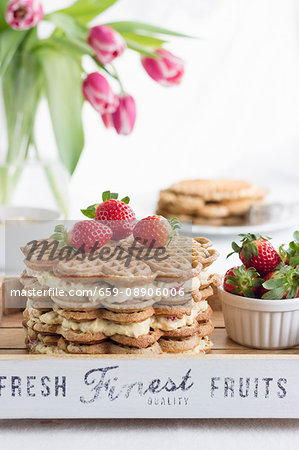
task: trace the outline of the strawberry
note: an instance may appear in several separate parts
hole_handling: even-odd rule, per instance
[[[262,299],[270,299],[274,300],[285,299],[290,299],[294,298],[299,297],[299,267],[294,267],[282,264],[275,271],[271,272],[265,277],[264,282],[262,286]]]
[[[278,253],[268,239],[258,234],[240,234],[241,240],[241,247],[235,242],[232,243],[232,247],[234,251],[228,255],[228,257],[234,253],[238,253],[242,262],[247,268],[251,267],[255,268],[260,275],[263,276],[272,271],[276,268],[281,261],[281,259]]]
[[[88,208],[80,211],[86,216],[109,226],[113,233],[112,239],[117,240],[123,239],[129,236],[132,232],[136,222],[136,217],[134,211],[128,204],[130,200],[128,196],[118,201],[118,194],[105,191],[102,195],[103,202],[99,204],[95,204],[88,207]]]
[[[83,221],[77,222],[69,233],[67,231],[63,225],[59,225],[55,227],[55,233],[50,237],[60,242],[59,246],[68,245],[80,250],[88,252],[92,250],[96,250],[104,245],[111,239],[112,235],[112,230],[107,226],[103,224],[93,220],[87,220]]]
[[[299,231],[295,231],[293,235],[294,240],[293,241],[289,243],[289,247],[285,251],[285,247],[286,246],[282,245],[279,247],[279,253],[283,261],[288,265],[295,266],[299,265]]]
[[[149,216],[139,221],[135,227],[133,231],[133,235],[136,241],[146,247],[165,247],[169,243],[172,238],[174,234],[176,229],[180,228],[180,222],[175,218],[168,220],[162,216],[158,215],[152,215],[154,216]]]
[[[247,268],[243,265],[235,267],[228,270],[224,276],[223,287],[225,291],[242,296],[253,298],[258,298],[259,293],[259,289],[263,282],[263,280],[258,273],[254,268]]]

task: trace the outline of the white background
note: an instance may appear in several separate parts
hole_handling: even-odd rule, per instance
[[[199,40],[171,39],[168,48],[186,61],[186,73],[181,86],[166,88],[162,87],[149,78],[141,66],[139,56],[131,51],[125,52],[116,64],[127,91],[135,97],[137,104],[137,120],[134,133],[127,137],[119,136],[112,130],[105,129],[98,114],[86,103],[83,114],[86,142],[84,152],[71,182],[70,194],[72,215],[78,217],[80,207],[99,201],[101,192],[108,189],[130,197],[139,217],[154,211],[159,190],[175,181],[186,178],[230,177],[244,178],[270,188],[276,192],[290,187],[298,192],[299,140],[299,2],[294,0],[132,0],[122,0],[100,17],[103,22],[118,20],[138,20],[150,22],[199,37]],[[44,114],[40,114],[37,126],[38,141],[44,156],[49,156],[55,147],[50,126]],[[50,10],[71,2],[62,0],[45,0],[44,5]],[[34,202],[46,201],[35,192]]]
[[[137,99],[138,117],[134,133],[128,137],[119,137],[111,130],[105,130],[99,118],[88,104],[84,109],[84,120],[86,135],[86,147],[70,187],[73,217],[78,217],[78,208],[98,201],[101,192],[109,188],[131,197],[138,216],[153,212],[159,190],[177,180],[192,177],[230,177],[243,178],[270,187],[275,192],[295,196],[298,191],[299,141],[299,1],[293,0],[123,0],[102,16],[103,20],[142,20],[198,36],[200,40],[172,40],[168,48],[186,60],[186,74],[181,87],[163,88],[153,82],[143,71],[136,55],[126,52],[117,63],[127,91]],[[30,449],[85,448],[91,446],[111,449],[154,448],[227,448],[231,449],[268,448],[298,448],[298,421],[229,421],[110,421],[104,421],[58,421],[50,423],[28,422],[0,422],[0,445],[4,447]],[[54,148],[48,123],[41,113],[37,128],[38,138],[45,155]],[[61,0],[43,0],[48,10],[69,3]],[[36,190],[34,200],[42,202]]]

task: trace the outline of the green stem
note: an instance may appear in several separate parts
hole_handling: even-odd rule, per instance
[[[111,68],[112,66],[113,71],[113,75],[114,77],[118,82],[120,86],[121,92],[123,94],[125,94],[125,90],[123,85],[121,81],[115,66],[113,63],[110,63]]]
[[[55,175],[54,175],[51,167],[44,164],[43,163],[43,167],[49,184],[51,188],[53,194],[55,198],[57,204],[63,213],[65,218],[68,218],[69,213],[68,206],[67,202],[66,202],[64,197],[63,194],[59,188]],[[36,157],[39,162],[43,162],[42,161],[38,152],[38,149],[36,143],[33,138],[32,143],[35,151]]]

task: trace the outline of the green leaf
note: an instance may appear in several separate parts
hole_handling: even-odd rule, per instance
[[[58,50],[64,49],[66,52],[70,52],[74,54],[74,56],[83,55],[88,55],[93,56],[93,52],[90,46],[85,42],[81,40],[64,36],[62,37],[56,37],[56,36],[42,42],[39,48],[43,47],[47,45]]]
[[[268,292],[262,296],[263,299],[270,300],[277,300],[282,299],[286,291],[284,287],[281,287],[274,289]]]
[[[12,59],[21,43],[25,38],[27,34],[27,31],[18,31],[8,28],[0,33],[0,76],[2,76]]]
[[[269,290],[283,286],[285,284],[285,280],[282,276],[281,278],[267,280],[267,281],[263,283],[263,287],[268,290]]]
[[[141,34],[129,33],[122,33],[123,38],[126,40],[133,41],[145,47],[149,47],[155,49],[155,48],[159,48],[167,41],[151,36],[146,36]]]
[[[94,204],[89,206],[88,205],[87,209],[81,209],[81,211],[86,217],[94,219],[96,210],[99,204]]]
[[[174,36],[188,38],[193,38],[191,36],[173,31],[165,28],[152,25],[146,23],[131,21],[122,21],[118,22],[111,22],[106,24],[116,30],[120,33],[125,33],[146,34],[144,35],[151,34],[155,35],[157,34],[161,35]]]
[[[244,289],[243,293],[245,297],[254,298],[255,298],[255,295],[252,289],[248,288],[249,289]]]
[[[127,204],[129,204],[130,200],[131,199],[127,196],[123,198],[122,197],[121,201]]]
[[[294,239],[297,244],[299,244],[299,231],[295,231],[293,235]]]
[[[50,238],[56,240],[60,241],[60,240],[64,239],[64,235],[63,234],[55,233],[51,235]]]
[[[95,210],[87,209],[81,209],[82,214],[89,218],[94,219],[95,215]]]
[[[104,191],[102,194],[102,198],[103,202],[104,202],[110,199],[111,198],[110,195],[110,191]]]
[[[136,51],[141,54],[144,55],[148,56],[152,58],[158,58],[162,57],[158,54],[153,50],[152,50],[148,47],[143,46],[129,39],[126,39],[126,43],[129,49]]]
[[[56,225],[54,231],[57,233],[64,233],[66,231],[64,225]]]
[[[295,257],[290,257],[289,261],[290,265],[294,267],[295,266],[299,265],[299,256],[293,256]]]
[[[118,199],[118,193],[111,193],[110,195],[110,199]]]
[[[232,242],[232,249],[235,251],[233,252],[240,253],[241,248],[240,247],[236,242]]]
[[[296,285],[295,285],[291,287],[288,292],[286,298],[289,299],[296,298],[298,290],[298,286]]]
[[[71,16],[63,13],[55,12],[47,16],[47,20],[54,24],[57,28],[61,29],[67,36],[86,41],[87,37],[87,27],[79,23]]]
[[[72,55],[51,49],[43,49],[38,52],[42,66],[45,79],[45,90],[50,112],[54,132],[56,139],[57,147],[62,162],[71,175],[76,167],[82,151],[84,143],[83,128],[81,114],[82,105],[81,82],[81,68],[79,62]]]
[[[59,13],[63,13],[73,17],[79,21],[83,23],[88,23],[114,4],[119,0],[78,0],[71,6],[58,11]]]
[[[4,30],[4,29],[8,28],[8,25],[5,18],[6,11],[8,3],[9,0],[1,0],[0,5],[0,31]]]

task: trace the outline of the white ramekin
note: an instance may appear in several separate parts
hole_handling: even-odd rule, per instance
[[[263,349],[279,349],[291,347],[299,345],[299,298],[284,300],[264,300],[247,298],[226,292],[221,286],[218,290],[222,302],[222,306],[226,329],[230,338],[240,344],[245,346]]]

